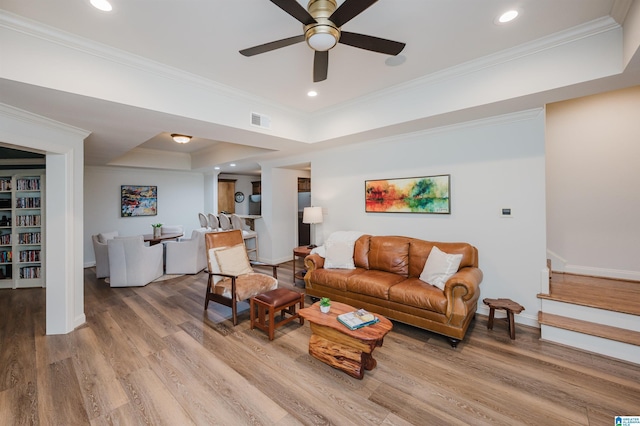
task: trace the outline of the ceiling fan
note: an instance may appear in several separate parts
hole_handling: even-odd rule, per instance
[[[314,56],[313,81],[318,82],[326,80],[328,71],[328,51],[340,43],[367,50],[395,56],[403,50],[405,43],[398,42],[367,35],[342,31],[341,27],[346,23],[374,4],[377,0],[347,0],[338,8],[335,0],[309,0],[307,11],[295,0],[269,0],[303,24],[304,34],[275,41],[241,50],[240,53],[245,56],[252,56],[281,48],[304,41],[315,51]]]

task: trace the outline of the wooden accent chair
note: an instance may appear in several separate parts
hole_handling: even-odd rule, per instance
[[[269,265],[259,262],[249,262],[242,233],[239,229],[230,231],[210,232],[205,234],[209,277],[205,297],[205,310],[208,309],[209,300],[231,307],[233,319],[233,325],[237,325],[237,303],[255,296],[277,288],[277,265]],[[254,272],[252,265],[272,267],[272,276]]]

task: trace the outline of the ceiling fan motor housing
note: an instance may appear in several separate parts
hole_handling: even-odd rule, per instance
[[[324,51],[329,50],[337,44],[340,38],[340,30],[329,18],[337,8],[337,4],[335,0],[310,0],[308,4],[308,12],[317,22],[304,26],[305,39],[308,45],[313,49],[317,51]]]

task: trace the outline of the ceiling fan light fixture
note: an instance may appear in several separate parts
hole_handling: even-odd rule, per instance
[[[338,29],[329,25],[314,25],[305,32],[306,41],[309,46],[316,51],[327,51],[335,47],[338,42],[340,35],[340,33]]]
[[[184,135],[178,134],[171,134],[171,136],[175,142],[182,144],[185,144],[191,141],[191,136]]]

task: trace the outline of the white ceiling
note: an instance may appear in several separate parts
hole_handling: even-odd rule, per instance
[[[232,91],[249,94],[284,108],[308,115],[321,114],[374,92],[395,87],[458,65],[525,44],[607,16],[613,16],[620,24],[632,0],[381,0],[344,25],[344,30],[405,42],[407,46],[401,54],[407,60],[399,66],[386,66],[387,56],[340,44],[330,52],[328,79],[319,83],[312,83],[313,50],[302,43],[252,57],[244,57],[237,52],[241,49],[302,33],[302,25],[268,0],[111,0],[114,10],[108,13],[98,11],[89,4],[89,0],[2,0],[0,6],[6,16],[24,18],[84,39],[124,51],[220,84]],[[106,164],[132,147],[188,153],[227,146],[236,141],[216,136],[224,134],[219,125],[89,97],[5,79],[0,81],[1,102],[92,131],[85,149],[88,164]],[[499,14],[511,8],[519,9],[521,15],[510,24],[497,25],[494,21]],[[170,131],[192,133],[195,137],[191,144],[179,145],[169,141]],[[165,132],[154,131],[157,121],[163,121]],[[305,95],[310,88],[320,93],[314,99]],[[246,170],[254,168],[256,163],[247,162]],[[295,149],[294,143],[277,147]],[[297,0],[306,7],[306,0]]]

